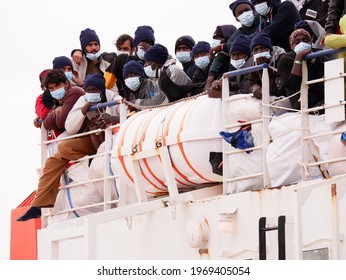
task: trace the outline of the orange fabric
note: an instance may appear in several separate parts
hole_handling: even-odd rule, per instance
[[[105,82],[106,88],[106,89],[110,89],[109,90],[113,88],[113,87],[117,81],[117,80],[116,76],[112,73],[108,72],[105,72],[104,76],[106,83]]]

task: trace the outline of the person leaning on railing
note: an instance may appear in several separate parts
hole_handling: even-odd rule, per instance
[[[283,81],[286,88],[287,96],[293,95],[295,93],[300,91],[302,80],[302,72],[303,60],[305,56],[313,51],[312,46],[313,44],[311,34],[304,29],[296,29],[291,35],[289,39],[290,45],[292,50],[283,56],[278,65],[278,71]],[[309,85],[308,92],[308,107],[311,108],[324,103],[324,83],[315,83]],[[323,57],[319,57],[313,60],[307,60],[308,80],[318,79],[324,77],[324,62],[327,58]],[[300,95],[298,94],[290,98],[291,104],[293,109],[300,109],[300,102],[299,104]]]
[[[277,65],[279,61],[286,52],[283,48],[277,46],[273,46],[269,35],[263,32],[258,32],[255,36],[251,41],[250,47],[253,57],[253,61],[255,65],[268,64],[268,68],[270,96],[276,96],[278,97],[287,95],[284,87],[282,79],[276,69]],[[250,92],[258,99],[262,99],[262,75],[263,71],[260,70],[249,73]]]

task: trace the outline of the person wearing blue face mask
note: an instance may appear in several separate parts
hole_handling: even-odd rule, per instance
[[[278,64],[278,71],[283,80],[284,84],[286,88],[287,96],[291,96],[295,93],[300,91],[302,79],[302,73],[303,59],[305,56],[313,51],[312,46],[312,38],[309,32],[304,29],[296,29],[291,35],[289,39],[291,48],[291,51],[284,55]],[[329,58],[325,57],[319,57],[315,59],[306,61],[308,72],[308,80],[313,80],[321,78],[324,76],[324,62]],[[308,107],[310,108],[316,106],[319,104],[323,104],[324,100],[324,83],[315,83],[308,86]],[[300,109],[300,102],[299,104],[300,95],[298,94],[290,98],[292,107],[296,109]]]
[[[232,71],[246,68],[252,66],[252,58],[250,48],[251,38],[246,35],[239,35],[234,41],[231,48],[230,53],[230,62],[228,71]],[[242,94],[249,94],[249,74],[243,74],[233,77],[229,78],[229,95]],[[208,96],[214,98],[221,98],[222,83],[222,79],[214,81],[211,88],[208,91]]]
[[[42,176],[40,177],[35,197],[32,203],[32,207],[22,216],[17,219],[17,221],[26,221],[35,218],[41,217],[41,207],[50,207],[54,206],[55,200],[57,195],[61,175],[63,170],[68,162],[70,157],[66,155],[71,152],[65,146],[61,144],[65,141],[59,143],[57,148],[58,150],[55,154],[47,159],[42,170]],[[42,125],[48,130],[57,129],[61,131],[66,131],[65,122],[69,113],[79,98],[84,98],[84,90],[78,87],[72,87],[66,77],[65,73],[61,70],[54,69],[49,71],[44,80],[44,85],[50,92],[54,99],[55,103],[52,109],[45,118]],[[60,153],[63,149],[67,153],[65,154]]]
[[[195,43],[194,39],[190,36],[188,35],[184,35],[179,37],[176,41],[175,46],[175,55],[178,61],[182,64],[184,72],[187,74],[190,79],[192,79],[193,74],[196,69],[195,63],[194,62],[191,56],[192,49],[195,44]]]
[[[194,73],[193,75],[192,82],[195,83],[206,82],[206,81],[208,77],[208,72],[212,62],[209,53],[211,48],[209,43],[208,43],[204,41],[200,41],[193,47],[192,52],[192,56],[194,61],[197,68]]]
[[[226,70],[227,72],[230,61],[229,53],[231,46],[233,42],[238,36],[242,34],[247,35],[251,35],[257,33],[260,20],[260,16],[256,12],[252,3],[248,0],[236,0],[229,5],[229,9],[231,10],[234,17],[241,25],[237,30],[232,33],[226,42],[220,42],[221,44],[215,47],[211,47],[210,54],[213,60],[212,64],[209,70],[207,81],[205,86],[205,90],[209,88],[214,80],[221,78],[222,75]]]
[[[26,221],[35,218],[41,217],[41,208],[53,207],[57,196],[61,176],[68,162],[72,160],[76,161],[85,156],[95,154],[99,145],[104,141],[104,137],[103,133],[91,134],[71,139],[64,140],[59,143],[57,152],[52,156],[47,159],[42,171],[35,197],[29,210],[22,216],[17,219],[17,221]],[[118,106],[109,107],[100,115],[94,111],[88,111],[89,107],[93,104],[101,102],[117,100],[118,98],[112,91],[106,90],[104,77],[100,74],[89,74],[86,78],[84,83],[85,95],[80,96],[66,118],[65,126],[67,133],[72,134],[89,131],[98,128],[104,129],[109,125],[119,122],[118,110]],[[53,85],[50,81],[48,75],[53,72],[54,76],[57,70],[52,70],[47,76],[48,87],[56,97],[66,96],[67,92],[63,93],[65,90],[64,83],[60,82],[60,78],[66,81],[66,76],[62,71],[58,71],[59,77]],[[72,88],[76,90],[83,90],[77,87]]]
[[[138,26],[135,32],[135,36],[133,42],[133,44],[136,49],[135,55],[141,60],[144,61],[144,57],[145,53],[150,47],[154,45],[155,41],[154,31],[152,27],[147,25],[142,25],[144,26]]]
[[[68,80],[72,85],[76,85],[82,87],[83,83],[83,82],[80,78],[78,71],[74,70],[73,67],[72,60],[65,56],[58,56],[60,57],[55,57],[53,61],[53,69],[58,69],[63,70]]]
[[[269,35],[263,32],[259,32],[252,38],[250,47],[253,58],[253,63],[258,65],[263,64],[267,64],[271,67],[268,67],[269,83],[270,96],[278,96],[276,97],[286,96],[286,92],[283,83],[282,79],[277,71],[276,72],[277,65],[280,60],[286,52],[283,48],[277,46],[273,46]],[[249,74],[249,82],[250,90],[257,99],[262,99],[262,76],[263,70],[255,71]]]
[[[145,62],[144,67],[144,71],[146,75],[150,79],[158,86],[159,90],[156,94],[161,98],[165,98],[162,103],[172,102],[180,99],[187,96],[187,92],[183,86],[191,84],[191,80],[186,74],[181,67],[176,64],[176,59],[171,58],[166,47],[160,44],[155,44],[145,52],[144,58]]]
[[[92,124],[94,129],[99,128],[104,129],[108,125],[118,122],[119,118],[118,106],[107,107],[107,110],[89,111],[90,106],[100,103],[109,102],[122,99],[121,97],[111,91],[106,89],[103,75],[96,73],[94,74],[89,74],[84,82],[85,95],[79,98],[68,115],[65,123],[66,131],[70,134],[75,134],[84,131],[90,130],[90,124]],[[97,150],[97,145],[94,146]]]
[[[164,100],[166,96],[157,94],[159,90],[156,84],[152,80],[147,78],[144,72],[144,66],[142,62],[133,60],[125,64],[123,68],[123,76],[126,86],[129,88],[130,92],[129,100],[133,103],[137,105],[145,106],[149,106],[161,104]]]
[[[43,121],[44,127],[48,130],[60,130],[61,132],[65,131],[65,121],[69,112],[80,96],[84,95],[84,91],[78,87],[73,87],[62,70],[54,69],[47,74],[45,81],[45,86],[50,92],[50,93],[54,99],[54,106],[48,114]]]
[[[100,41],[98,36],[95,31],[89,28],[85,28],[87,29],[82,30],[80,34],[80,39],[82,54],[82,59],[79,64],[72,60],[74,70],[78,71],[81,80],[84,81],[86,76],[89,74],[98,73],[103,75],[110,64],[110,62],[106,61],[101,54],[100,49]]]

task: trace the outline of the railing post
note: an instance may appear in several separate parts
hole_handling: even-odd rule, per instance
[[[263,184],[264,188],[267,188],[271,186],[271,182],[267,167],[267,149],[269,145],[270,141],[269,131],[268,128],[270,120],[269,115],[270,117],[270,107],[268,106],[270,103],[270,93],[269,78],[268,69],[266,66],[263,70],[262,77],[262,104],[266,106],[262,106],[262,140],[263,150],[262,148],[263,156],[262,162],[263,168]]]
[[[308,174],[307,165],[309,161],[309,157],[308,140],[304,139],[309,135],[309,114],[306,110],[308,109],[308,85],[306,84],[308,80],[308,75],[307,64],[305,60],[303,61],[302,70],[302,80],[300,92],[301,108],[301,138],[302,158],[301,173],[302,181],[306,181],[308,178]]]
[[[227,121],[227,108],[229,104],[226,100],[229,96],[229,79],[225,74],[222,79],[222,127],[224,131],[226,131]],[[223,194],[227,196],[228,190],[228,181],[227,183],[228,175],[228,157],[226,153],[229,150],[228,147],[229,144],[224,141],[222,141],[223,161],[222,165],[223,175]]]

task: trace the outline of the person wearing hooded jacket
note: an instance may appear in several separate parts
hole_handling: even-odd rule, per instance
[[[278,72],[284,83],[287,96],[290,96],[300,91],[302,80],[302,74],[303,58],[314,50],[312,49],[313,43],[310,33],[304,29],[297,29],[291,33],[290,39],[291,51],[284,55],[283,56],[278,63]],[[308,86],[308,107],[311,108],[324,101],[324,83],[315,83]],[[325,58],[319,57],[313,60],[307,60],[308,80],[313,80],[321,78],[324,76],[324,66]],[[300,96],[299,94],[289,98],[293,109],[300,109],[300,104],[299,102]]]
[[[229,62],[229,58],[228,54],[232,43],[240,34],[249,35],[254,34],[258,32],[258,28],[260,21],[260,17],[256,12],[251,2],[247,0],[237,0],[229,5],[229,7],[233,14],[235,18],[241,25],[237,30],[232,33],[226,43],[221,43],[220,45],[213,47],[210,51],[211,57],[213,61],[210,67],[206,84],[204,89],[209,89],[215,79],[219,79],[225,70],[224,65]],[[223,55],[215,55],[219,53]]]

